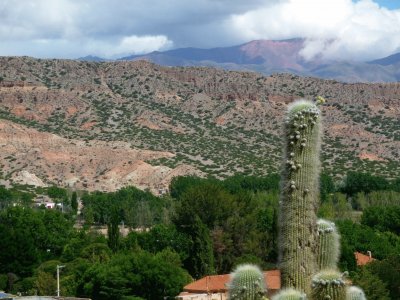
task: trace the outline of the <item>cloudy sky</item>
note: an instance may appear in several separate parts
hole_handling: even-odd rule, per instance
[[[347,59],[366,60],[383,57],[400,51],[400,0],[226,0],[24,0],[0,0],[0,55],[25,55],[47,58],[74,58],[90,55],[113,58],[134,54],[140,54],[158,50],[165,50],[183,47],[196,47],[207,48],[236,45],[257,39],[285,39],[299,37],[307,38],[307,43],[302,53],[307,59],[319,54],[329,59]]]

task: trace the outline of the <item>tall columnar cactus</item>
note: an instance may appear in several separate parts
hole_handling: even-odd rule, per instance
[[[319,270],[328,269],[336,269],[339,258],[340,252],[340,237],[337,231],[334,223],[326,220],[320,219],[317,221],[318,233],[318,249],[317,262]]]
[[[320,117],[320,111],[315,103],[304,100],[298,100],[289,106],[284,129],[285,140],[284,159],[281,184],[281,198],[279,224],[280,238],[279,243],[280,265],[282,276],[282,286],[286,288],[294,288],[306,293],[310,293],[312,276],[316,269],[317,261],[316,257],[317,243],[316,211],[319,201],[319,178],[320,164],[319,159],[321,126]]]
[[[344,300],[346,297],[346,289],[342,274],[335,270],[323,270],[314,276],[312,280],[312,300]]]
[[[280,291],[280,292],[272,297],[272,300],[306,300],[307,298],[305,294],[296,290],[292,289],[287,289]]]
[[[257,266],[248,264],[244,264],[237,267],[231,275],[231,280],[228,284],[228,294],[229,299],[234,300],[253,300],[262,299],[266,293],[266,288],[265,283],[264,276],[262,272]]]
[[[346,300],[366,300],[365,294],[364,294],[363,290],[358,287],[354,286],[350,286],[352,287],[348,287],[346,291]]]

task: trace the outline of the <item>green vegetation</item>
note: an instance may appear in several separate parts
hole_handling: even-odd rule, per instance
[[[18,185],[10,190],[0,186],[0,238],[6,251],[0,252],[0,288],[15,293],[44,295],[54,293],[56,280],[55,265],[60,264],[67,266],[61,270],[61,295],[93,297],[91,299],[122,299],[127,296],[148,299],[157,299],[155,293],[149,296],[146,284],[161,285],[163,290],[157,290],[158,295],[175,296],[189,280],[189,274],[196,279],[204,275],[227,273],[239,264],[248,263],[259,264],[263,269],[276,268],[278,252],[277,241],[277,216],[279,197],[277,175],[273,174],[266,177],[235,176],[222,181],[214,178],[176,177],[170,187],[171,195],[159,198],[131,187],[112,193],[87,193],[77,192],[77,198],[85,203],[81,215],[77,217],[74,209],[59,210],[31,209],[33,198],[37,195],[48,195],[72,205],[73,193],[54,187],[39,189]],[[395,192],[389,190],[371,191],[363,196],[374,205],[365,207],[364,212],[355,210],[359,195],[340,194],[341,185],[327,176],[324,180],[335,183],[320,208],[326,212],[324,204],[330,205],[329,220],[335,222],[340,233],[342,253],[339,263],[340,270],[348,270],[353,281],[365,291],[367,299],[396,299],[400,297],[397,284],[400,280],[398,276],[400,243],[396,222],[400,200]],[[376,261],[362,268],[356,267],[354,255],[355,250],[364,253],[371,251]],[[142,231],[132,231],[126,236],[121,235],[116,229],[112,211],[118,212],[118,228],[148,228]],[[96,234],[96,228],[106,228],[114,226],[107,235]],[[389,180],[388,189],[395,188],[397,180]],[[395,205],[397,198],[397,205],[387,206],[384,199],[390,199]],[[150,265],[154,274],[143,273]],[[84,225],[80,229],[73,228],[74,223]],[[278,298],[283,299],[302,299],[300,293],[294,298]],[[377,288],[369,288],[372,281]],[[13,202],[21,205],[13,208]]]

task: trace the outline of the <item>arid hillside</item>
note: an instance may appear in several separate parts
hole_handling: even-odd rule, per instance
[[[43,60],[24,57],[1,57],[0,65],[0,132],[2,176],[7,179],[22,180],[21,171],[25,171],[46,183],[53,183],[91,189],[113,190],[130,183],[156,192],[165,188],[173,175],[190,173],[207,174],[222,177],[238,173],[261,175],[278,171],[281,155],[281,124],[286,105],[297,98],[303,97],[312,99],[319,94],[328,100],[323,109],[325,131],[322,156],[324,170],[341,178],[348,169],[363,170],[390,177],[398,176],[400,169],[400,83],[382,84],[348,84],[332,81],[282,74],[263,76],[257,73],[226,71],[209,68],[162,67],[143,61],[115,62],[84,62],[68,60]]]

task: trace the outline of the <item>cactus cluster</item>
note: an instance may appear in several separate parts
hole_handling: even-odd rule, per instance
[[[284,133],[285,138],[284,159],[282,171],[279,223],[279,254],[282,289],[272,300],[304,300],[308,297],[312,300],[366,300],[362,290],[356,287],[346,287],[344,275],[338,271],[337,265],[340,254],[340,237],[333,222],[322,220],[317,220],[316,213],[319,202],[319,178],[320,164],[319,160],[321,125],[321,118],[318,106],[326,101],[321,97],[317,97],[316,102],[301,100],[297,101],[289,106],[288,113],[285,120]],[[229,299],[261,299],[266,290],[260,281],[262,276],[261,270],[256,271],[255,266],[240,266],[233,274],[229,288]]]
[[[249,264],[244,264],[237,267],[231,275],[231,279],[228,285],[228,289],[229,299],[234,300],[255,300],[262,299],[266,293],[267,289],[266,289],[264,276],[261,270],[257,266]]]

